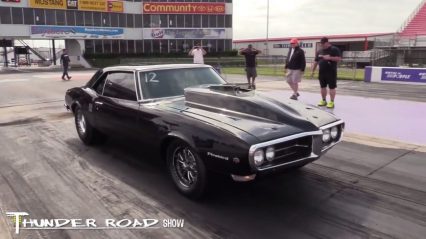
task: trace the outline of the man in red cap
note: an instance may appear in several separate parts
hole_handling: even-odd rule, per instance
[[[285,68],[284,72],[287,78],[287,82],[293,91],[293,95],[289,99],[297,100],[299,95],[298,91],[299,87],[299,83],[300,83],[305,71],[306,63],[305,55],[304,51],[300,48],[299,44],[298,39],[294,38],[290,40],[291,46],[288,53],[286,61]]]

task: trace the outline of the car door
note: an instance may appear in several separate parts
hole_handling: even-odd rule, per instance
[[[127,137],[135,137],[135,131],[138,127],[138,116],[139,104],[137,100],[135,81],[135,73],[131,71],[116,71],[112,72],[108,72],[103,87],[102,93],[93,101],[95,116],[95,120],[99,130],[110,135],[119,135]]]

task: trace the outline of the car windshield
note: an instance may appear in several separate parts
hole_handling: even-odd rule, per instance
[[[211,68],[189,68],[177,69],[157,70],[141,72],[139,77],[142,90],[143,98],[148,99],[168,97],[184,95],[184,89],[193,86],[209,84],[225,84],[226,82]]]

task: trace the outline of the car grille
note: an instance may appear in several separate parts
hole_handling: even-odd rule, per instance
[[[303,137],[273,145],[275,149],[275,157],[273,161],[264,164],[261,168],[287,163],[311,156],[312,148],[312,136],[307,136]]]

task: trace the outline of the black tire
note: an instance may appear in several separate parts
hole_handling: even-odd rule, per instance
[[[106,136],[95,129],[87,120],[83,110],[78,106],[76,106],[74,112],[76,129],[80,139],[82,140],[84,144],[89,145],[93,145],[97,143],[101,143],[106,141]]]
[[[207,186],[207,174],[204,162],[200,158],[194,149],[184,142],[180,140],[176,140],[171,143],[167,149],[167,165],[168,171],[173,181],[179,192],[188,197],[194,199],[200,199],[204,194],[206,190]]]

